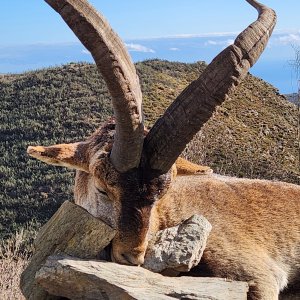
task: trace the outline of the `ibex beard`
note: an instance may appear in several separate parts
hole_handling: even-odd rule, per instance
[[[138,77],[134,66],[124,45],[118,36],[111,28],[103,16],[84,0],[46,0],[62,17],[93,56],[111,94],[115,120],[107,123],[85,141],[71,144],[29,147],[27,151],[30,155],[47,163],[77,169],[75,185],[75,202],[118,230],[112,246],[112,258],[119,263],[137,265],[142,265],[149,238],[160,229],[176,225],[198,212],[208,218],[213,228],[200,265],[201,276],[209,275],[250,282],[248,299],[277,300],[280,291],[299,283],[300,255],[300,187],[292,184],[268,181],[231,178],[213,174],[209,168],[198,166],[178,158],[186,145],[211,117],[216,109],[245,77],[250,67],[256,62],[266,46],[276,22],[276,15],[273,10],[253,0],[246,0],[259,11],[258,19],[244,30],[233,43],[221,52],[207,67],[197,80],[193,82],[179,95],[153,127],[145,135],[142,112],[142,95]]]

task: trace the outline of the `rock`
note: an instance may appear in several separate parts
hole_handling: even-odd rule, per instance
[[[143,267],[154,272],[160,272],[165,271],[165,274],[171,275],[175,275],[181,272],[187,272],[199,263],[206,245],[207,239],[212,227],[210,223],[202,216],[198,215],[194,215],[180,225],[160,231],[156,235],[149,245],[145,258],[145,262]]]
[[[115,234],[115,230],[100,220],[94,217],[81,207],[70,202],[65,202],[55,214],[40,231],[34,243],[35,249],[34,255],[21,277],[21,289],[26,298],[34,300],[41,299],[60,299],[57,297],[66,297],[70,299],[149,299],[153,298],[164,299],[178,298],[201,299],[206,295],[213,298],[205,299],[222,299],[217,297],[218,293],[223,295],[225,290],[228,295],[228,299],[243,299],[232,297],[234,283],[228,283],[220,279],[199,279],[181,277],[177,279],[167,278],[138,267],[123,266],[112,263],[95,261],[95,259],[105,259],[110,254],[103,249],[110,243]],[[177,226],[160,231],[150,243],[146,256],[144,267],[155,272],[162,272],[168,275],[176,275],[180,272],[186,272],[199,263],[211,228],[210,223],[202,216],[196,215]]]
[[[247,300],[248,285],[243,282],[233,282],[218,278],[175,277],[166,277],[139,267],[126,266],[113,263],[89,260],[84,260],[70,257],[56,256],[52,256],[47,259],[45,265],[36,273],[36,281],[46,290],[51,294],[58,296],[65,297],[72,300],[87,299],[111,299],[109,300],[130,299],[146,300],[153,299],[174,299],[239,300]]]
[[[26,299],[58,299],[51,296],[38,286],[34,280],[35,275],[44,263],[48,256],[54,254],[63,253],[81,258],[97,258],[101,250],[108,245],[115,235],[115,230],[100,220],[94,217],[81,207],[73,203],[66,201],[46,224],[42,228],[39,232],[34,244],[35,251],[28,266],[21,275],[21,289]]]

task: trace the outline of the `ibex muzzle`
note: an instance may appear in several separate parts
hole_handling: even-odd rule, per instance
[[[160,229],[176,225],[197,212],[206,216],[213,227],[200,267],[201,274],[251,282],[249,299],[278,299],[278,295],[287,285],[291,286],[299,280],[300,228],[300,187],[290,184],[259,180],[238,179],[212,174],[210,168],[195,165],[178,157],[186,145],[212,115],[216,109],[242,80],[265,48],[277,20],[274,11],[253,0],[246,0],[259,11],[258,19],[243,31],[232,44],[224,50],[211,62],[203,73],[182,92],[146,135],[145,135],[142,113],[142,94],[135,68],[123,44],[102,16],[98,13],[84,0],[46,0],[62,17],[94,57],[97,66],[107,84],[112,97],[115,116],[84,142],[43,147],[28,147],[28,153],[32,156],[51,164],[69,167],[77,170],[75,185],[75,202],[87,209],[90,213],[117,228],[118,233],[113,241],[112,258],[119,263],[142,265],[149,237]]]

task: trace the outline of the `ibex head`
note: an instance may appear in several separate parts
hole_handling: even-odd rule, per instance
[[[50,164],[72,168],[77,170],[75,189],[75,199],[76,203],[84,207],[93,215],[102,219],[112,226],[118,229],[118,233],[113,242],[112,258],[119,262],[127,264],[142,264],[147,244],[150,225],[155,226],[156,224],[150,221],[151,211],[156,202],[166,193],[171,182],[171,171],[161,175],[150,171],[141,159],[139,166],[121,172],[117,170],[111,161],[111,154],[114,143],[115,129],[115,122],[111,119],[98,130],[87,141],[71,144],[63,144],[46,147],[39,146],[28,148],[28,153],[32,156]]]
[[[98,13],[84,0],[46,0],[63,18],[92,55],[108,87],[112,97],[115,119],[108,122],[87,140],[83,142],[45,147],[40,146],[28,148],[28,153],[34,157],[51,164],[77,169],[75,189],[75,202],[84,207],[94,215],[101,218],[117,228],[119,232],[113,242],[113,259],[123,264],[142,264],[149,234],[158,229],[155,206],[168,191],[175,173],[174,163],[186,145],[212,115],[217,107],[247,74],[248,70],[256,61],[264,49],[275,25],[276,17],[274,11],[253,0],[246,0],[259,11],[259,18],[242,32],[237,38],[234,43],[221,52],[208,66],[198,79],[191,83],[177,98],[146,135],[144,129],[142,111],[142,94],[135,68],[121,40],[108,24],[102,15]]]

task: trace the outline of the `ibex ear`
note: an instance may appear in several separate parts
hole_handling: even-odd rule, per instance
[[[206,166],[198,165],[190,162],[180,157],[176,160],[176,162],[175,163],[177,171],[177,175],[205,175],[213,173],[213,171],[210,167]]]
[[[88,172],[88,157],[87,148],[88,148],[86,143],[73,143],[69,144],[60,144],[46,147],[42,146],[28,146],[27,153],[31,156],[48,164],[59,166],[67,167],[73,169],[81,170],[87,172]]]

